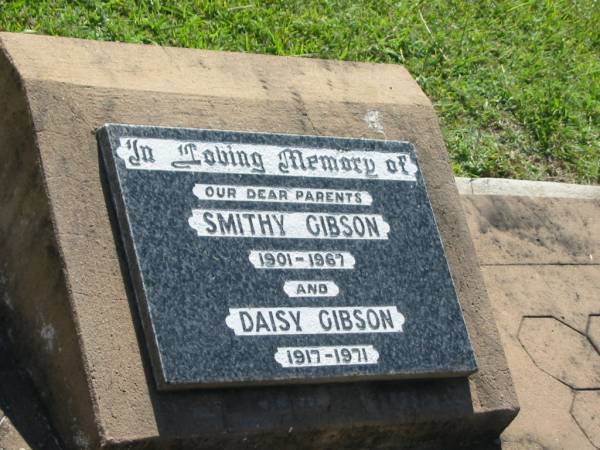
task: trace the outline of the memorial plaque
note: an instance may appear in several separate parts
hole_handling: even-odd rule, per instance
[[[149,127],[109,124],[98,131],[99,143],[130,273],[159,390],[240,385],[467,376],[477,368],[413,144],[408,142]]]

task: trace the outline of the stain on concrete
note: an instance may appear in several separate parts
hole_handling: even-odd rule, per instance
[[[51,324],[44,324],[40,331],[40,335],[45,343],[45,347],[48,352],[53,352],[55,348],[56,335],[56,331]]]
[[[535,200],[524,198],[519,199],[496,197],[492,201],[482,206],[480,220],[480,232],[484,234],[495,230],[503,232],[509,232],[519,239],[529,242],[537,246],[544,247],[551,249],[558,245],[574,256],[585,252],[582,242],[573,238],[567,233],[562,232],[559,218],[549,215]]]
[[[383,115],[380,111],[374,110],[369,110],[365,115],[363,119],[366,123],[368,128],[382,134],[385,134],[384,126],[383,121]]]

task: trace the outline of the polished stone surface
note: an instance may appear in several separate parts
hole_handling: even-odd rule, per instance
[[[135,292],[159,389],[174,389],[231,385],[465,376],[477,369],[427,194],[411,143],[401,142],[108,125],[98,132],[100,149]],[[346,163],[345,178],[316,177],[307,158],[303,170],[311,176],[290,176],[291,156],[286,160],[287,168],[279,174],[272,173],[269,158],[268,145],[281,158],[281,149],[299,149],[307,155],[338,151],[340,168]],[[297,189],[303,192],[305,203],[240,199],[241,187],[272,186],[292,197]],[[333,203],[307,201],[306,189],[362,192],[360,204],[355,194]],[[236,201],[207,199],[196,184],[238,186]],[[241,169],[231,162],[218,174],[217,149],[207,155],[216,142],[226,152],[228,143],[248,156],[237,161]],[[341,161],[344,154],[356,157],[364,150],[363,156],[388,154],[400,163],[392,168],[378,159],[376,167],[360,160]],[[314,252],[331,253],[335,268],[315,270],[305,268]],[[283,252],[283,268],[268,270],[267,252]],[[383,179],[389,173],[408,174],[404,180]],[[298,285],[311,292],[311,282],[323,282],[310,297]],[[405,170],[397,154],[407,155]],[[347,239],[348,235],[374,239]],[[369,169],[373,178],[362,177]],[[373,199],[369,206],[364,191]],[[411,167],[417,170],[411,181]]]

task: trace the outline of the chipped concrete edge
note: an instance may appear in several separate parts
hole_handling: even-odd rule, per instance
[[[457,177],[455,179],[458,190],[461,195],[489,195],[512,196],[541,197],[554,198],[568,198],[590,200],[600,200],[600,186],[590,185],[566,184],[567,183],[520,180],[493,178],[480,178],[476,179]]]

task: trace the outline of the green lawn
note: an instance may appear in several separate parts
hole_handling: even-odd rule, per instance
[[[404,64],[436,105],[456,175],[480,177],[503,177],[600,183],[600,2],[593,0],[543,0],[452,1],[324,0],[220,1],[180,0],[174,1],[94,0],[0,0],[0,29],[95,39],[348,60]]]

